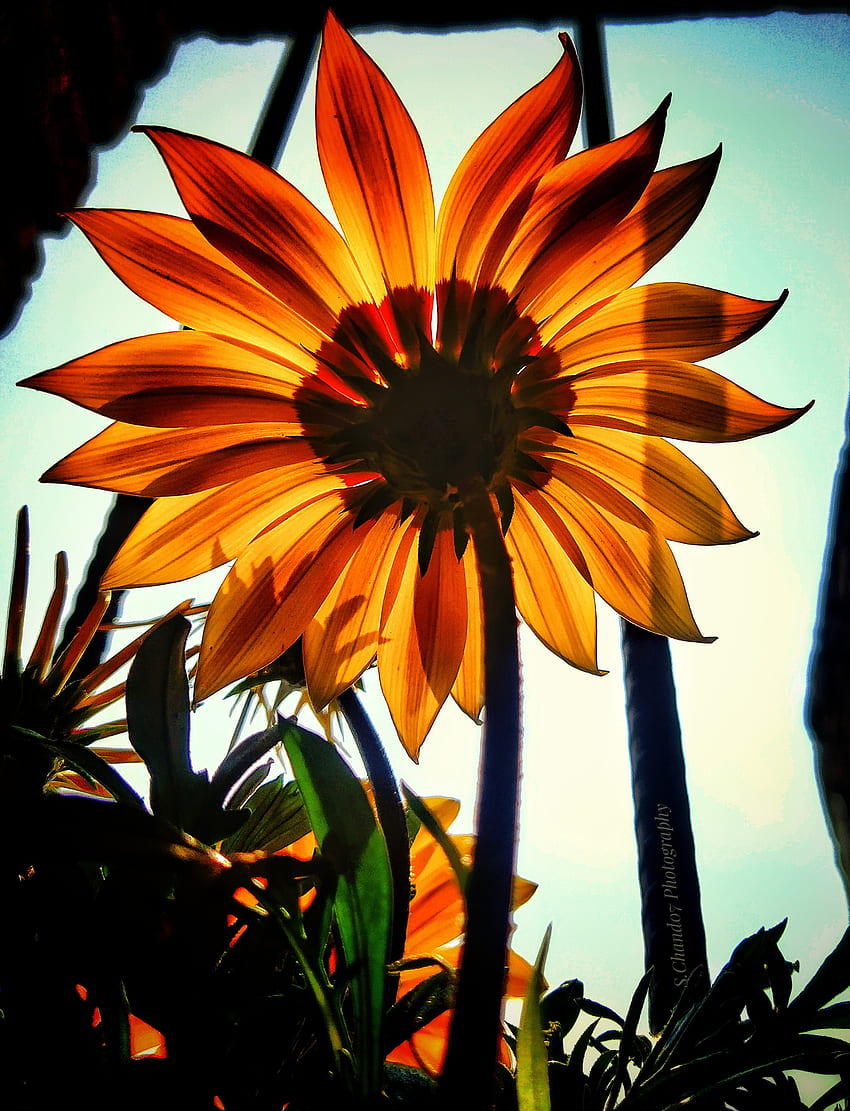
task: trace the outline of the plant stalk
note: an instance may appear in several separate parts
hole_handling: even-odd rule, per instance
[[[510,563],[497,515],[482,479],[470,480],[460,491],[468,528],[478,564],[484,624],[484,726],[476,820],[476,848],[467,890],[465,942],[447,1051],[441,1079],[441,1095],[445,1106],[471,1111],[490,1109],[495,1097],[495,1071],[511,924],[512,888],[515,865],[520,766],[520,692],[517,620]]]

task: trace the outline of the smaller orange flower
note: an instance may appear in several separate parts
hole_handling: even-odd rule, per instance
[[[423,825],[418,831],[411,846],[411,873],[414,892],[410,905],[404,959],[432,956],[443,967],[457,969],[460,963],[465,916],[464,900],[457,877],[444,852],[430,832]],[[389,1054],[388,1061],[418,1067],[435,1076],[440,1073],[446,1049],[452,1012],[446,1011],[427,1024]],[[508,952],[508,976],[505,993],[507,998],[523,997],[532,973],[531,965],[512,950]],[[431,798],[423,801],[445,830],[457,817],[461,805],[455,799]],[[399,983],[399,998],[433,974],[437,969],[433,966],[401,972]],[[536,884],[515,876],[513,895],[514,908],[526,903],[536,889]],[[464,863],[470,865],[475,844],[473,835],[449,835]],[[509,1064],[508,1046],[502,1041],[500,1054],[503,1063]]]

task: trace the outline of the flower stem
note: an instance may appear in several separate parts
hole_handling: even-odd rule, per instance
[[[485,715],[476,822],[476,849],[467,891],[467,914],[464,953],[460,969],[455,1008],[441,1081],[441,1093],[445,1106],[469,1110],[491,1108],[495,1095],[495,1071],[511,920],[512,886],[515,863],[520,764],[520,688],[516,609],[510,563],[498,519],[482,479],[472,480],[460,491],[478,565],[484,621]]]

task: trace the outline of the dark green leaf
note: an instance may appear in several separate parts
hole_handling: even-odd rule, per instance
[[[145,762],[151,777],[151,804],[153,811],[179,827],[193,832],[199,792],[207,785],[207,779],[192,770],[189,752],[189,691],[185,668],[185,647],[191,624],[179,613],[153,630],[140,646],[129,672],[126,687],[128,731],[132,745]]]
[[[652,980],[653,972],[650,968],[641,979],[632,997],[623,1027],[618,1054],[617,1068],[609,1099],[608,1106],[613,1107],[621,1089],[629,1084],[628,1065],[633,1058],[640,1055],[641,1049],[635,1049],[637,1027]]]
[[[546,1025],[556,1023],[565,1035],[571,1030],[581,1012],[581,1005],[584,994],[584,986],[581,980],[571,980],[563,983],[548,993],[541,1001],[541,1016]]]

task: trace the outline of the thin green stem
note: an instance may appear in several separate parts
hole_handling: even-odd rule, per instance
[[[520,691],[516,609],[510,563],[499,524],[483,480],[470,481],[461,492],[467,524],[478,563],[484,621],[485,717],[476,821],[476,847],[467,892],[466,938],[448,1047],[441,1082],[441,1092],[446,1107],[473,1111],[491,1108],[495,1095],[495,1071],[511,921],[512,887],[515,863],[520,767]]]

